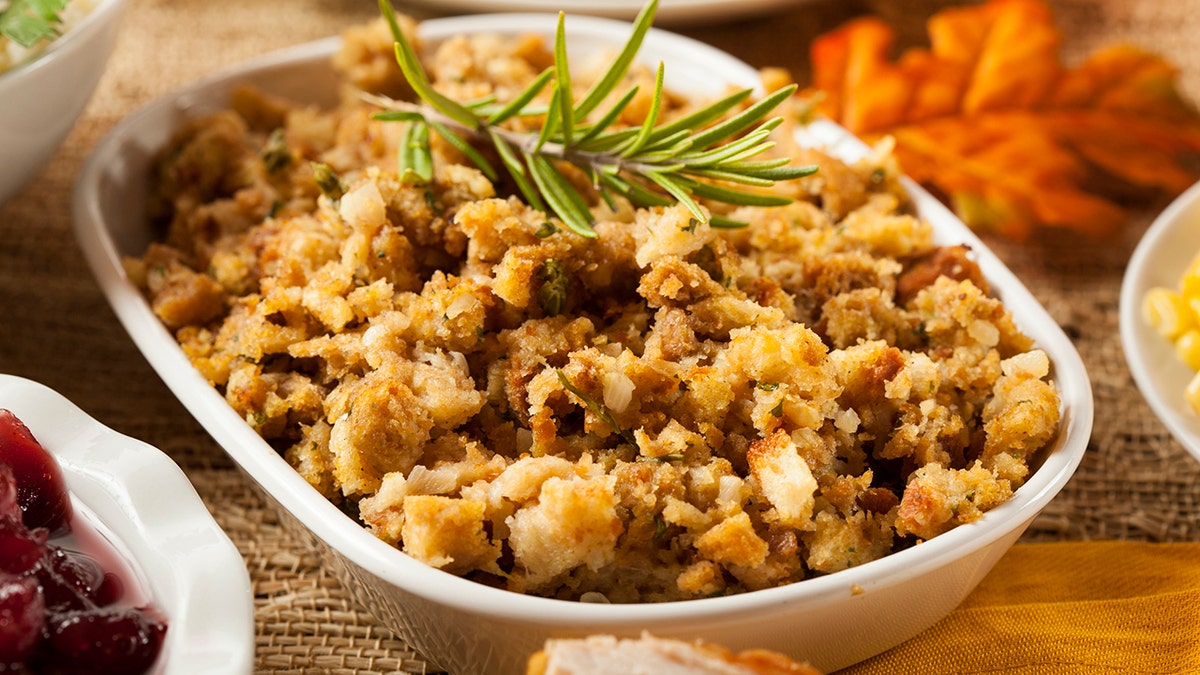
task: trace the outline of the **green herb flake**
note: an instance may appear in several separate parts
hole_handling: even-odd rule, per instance
[[[566,390],[580,399],[595,416],[610,426],[623,440],[632,445],[638,445],[632,433],[621,428],[617,423],[611,411],[603,404],[589,396],[571,382],[560,369],[556,369],[556,373],[561,383]]]
[[[770,413],[775,417],[778,418],[782,417],[783,413],[783,401],[782,399],[771,409]]]
[[[539,300],[544,314],[549,317],[557,316],[562,312],[566,304],[569,286],[569,279],[561,263],[551,257],[543,263],[540,274],[542,284],[539,293]]]
[[[314,181],[323,194],[331,200],[336,200],[341,198],[345,194],[345,189],[340,179],[330,166],[323,163],[313,162],[312,166],[314,174]]]
[[[553,223],[548,220],[542,223],[538,230],[534,232],[535,236],[541,239],[547,238],[557,233],[559,230]]]
[[[68,0],[11,0],[5,9],[0,10],[0,34],[26,48],[32,47],[41,40],[52,39],[60,35],[61,18],[59,14],[66,6]]]
[[[286,136],[283,128],[277,128],[272,131],[260,152],[260,156],[267,172],[273,174],[289,166],[292,161],[292,155],[286,141]]]

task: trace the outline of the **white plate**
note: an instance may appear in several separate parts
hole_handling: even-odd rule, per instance
[[[356,599],[440,668],[456,673],[523,673],[525,659],[548,638],[608,633],[637,636],[643,629],[663,637],[707,640],[738,649],[761,647],[788,653],[828,672],[872,656],[919,633],[953,610],[1068,480],[1082,457],[1092,428],[1091,384],[1073,345],[1031,294],[962,223],[926,192],[907,182],[921,214],[931,222],[940,243],[969,243],[985,276],[1013,312],[1016,322],[1050,355],[1063,402],[1063,427],[1038,468],[1012,499],[979,519],[915,547],[855,568],[778,588],[724,597],[647,605],[576,603],[516,594],[475,583],[424,565],[376,538],[323,497],[246,424],[194,368],[123,271],[122,255],[140,256],[154,236],[145,219],[145,181],[149,160],[186,118],[228,106],[228,94],[240,83],[254,84],[272,93],[315,103],[335,101],[335,79],[328,62],[339,41],[330,39],[285,50],[225,71],[159,99],[122,122],[99,143],[80,174],[73,197],[75,234],[107,299],[139,349],[179,399],[238,464],[261,485],[299,541],[308,542]],[[647,36],[640,58],[649,63],[665,60],[667,87],[701,96],[718,96],[730,85],[757,86],[760,81],[756,69],[700,42],[654,29]],[[478,32],[554,34],[554,15],[472,15],[424,22],[418,30],[427,42]],[[572,51],[619,47],[628,39],[628,23],[574,15],[565,22]],[[826,122],[810,129],[803,140],[829,142],[837,154],[854,155],[865,148],[838,126]]]
[[[153,672],[157,675],[243,675],[252,671],[254,640],[253,597],[243,558],[213,519],[180,468],[158,449],[105,427],[62,396],[40,384],[10,375],[0,375],[0,407],[12,411],[60,464],[78,515],[91,522],[131,563],[132,571],[144,581],[152,603],[165,613],[168,625],[163,651]]]
[[[1140,241],[1130,259],[1123,279],[1120,298],[1120,332],[1126,360],[1137,385],[1146,401],[1176,439],[1200,461],[1200,415],[1193,411],[1184,398],[1184,391],[1194,372],[1176,356],[1171,344],[1144,322],[1141,312],[1142,300],[1148,290],[1155,287],[1177,288],[1180,277],[1200,250],[1200,182],[1178,197],[1155,220]]]
[[[442,11],[455,12],[553,12],[564,11],[571,15],[587,15],[632,20],[646,4],[643,0],[413,0],[418,4]],[[763,15],[814,0],[660,0],[655,23],[713,23],[719,21]]]

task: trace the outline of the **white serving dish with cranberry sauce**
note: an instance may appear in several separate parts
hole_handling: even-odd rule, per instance
[[[0,374],[0,409],[11,412],[53,459],[38,472],[36,452],[28,447],[17,450],[24,458],[9,456],[24,517],[31,529],[41,526],[52,535],[47,543],[72,559],[71,551],[79,551],[96,560],[110,578],[96,592],[100,605],[143,613],[166,626],[160,647],[146,672],[158,675],[196,674],[233,675],[252,671],[254,635],[253,598],[244,560],[213,519],[179,467],[154,447],[106,428],[62,396],[39,383]],[[0,441],[14,449],[12,418],[0,412]],[[40,480],[38,474],[52,473],[57,466],[69,495],[65,503],[53,477]],[[44,588],[38,602],[53,603],[48,583],[38,582]],[[106,628],[75,625],[76,632],[100,631]]]

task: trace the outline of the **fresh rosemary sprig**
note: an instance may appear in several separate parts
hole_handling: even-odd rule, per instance
[[[61,23],[59,12],[65,8],[68,0],[13,0],[6,2],[0,0],[0,34],[9,39],[27,48],[32,46],[42,39],[57,37],[59,33],[58,27]]]
[[[746,224],[706,213],[696,199],[751,206],[782,206],[792,201],[786,197],[745,189],[770,187],[773,183],[814,174],[816,166],[789,166],[789,158],[752,159],[774,146],[768,135],[784,121],[781,117],[763,118],[795,92],[795,86],[781,89],[734,113],[752,94],[751,88],[738,91],[676,120],[659,123],[663,97],[663,65],[658,66],[649,113],[640,127],[612,128],[637,91],[634,86],[605,111],[599,112],[630,68],[656,14],[657,0],[650,0],[634,21],[631,37],[605,74],[576,102],[568,64],[564,15],[560,12],[555,37],[553,63],[511,101],[502,104],[492,100],[464,103],[453,100],[433,88],[412,46],[404,36],[388,0],[378,2],[393,34],[398,65],[421,102],[411,103],[363,93],[365,99],[386,109],[375,118],[409,123],[398,161],[403,181],[426,184],[433,176],[428,133],[433,130],[465,154],[490,180],[498,180],[498,171],[467,139],[489,144],[529,205],[557,216],[569,230],[586,237],[595,237],[592,214],[583,195],[560,170],[560,162],[570,163],[583,172],[604,200],[613,205],[618,194],[637,206],[666,206],[676,202],[684,204],[698,221],[717,227],[738,227]],[[537,134],[511,130],[502,125],[509,119],[539,115],[544,120]],[[549,86],[549,103],[535,103]]]

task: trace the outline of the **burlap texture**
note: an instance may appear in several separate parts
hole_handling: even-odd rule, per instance
[[[376,15],[375,3],[364,0],[209,2],[202,0],[134,0],[108,71],[73,133],[39,178],[0,211],[0,372],[31,378],[58,390],[105,424],[162,448],[182,466],[246,560],[256,594],[257,670],[264,673],[325,673],[426,672],[423,658],[350,601],[337,582],[319,568],[315,558],[289,539],[251,486],[169,392],[134,347],[107,306],[85,264],[70,230],[70,195],[75,175],[90,149],[116,121],[162,94],[225,66],[274,49],[325,36]],[[994,241],[995,248],[1073,338],[1089,370],[1095,391],[1096,421],[1092,442],[1076,476],[1027,533],[1026,541],[1113,539],[1158,542],[1200,540],[1200,465],[1174,442],[1140,397],[1124,362],[1118,334],[1117,298],[1125,262],[1157,205],[1150,205],[1122,242],[1102,244],[1062,236],[1020,246]],[[676,29],[724,49],[757,66],[785,66],[803,83],[808,73],[807,41],[862,11],[876,11],[899,27],[902,42],[919,42],[927,14],[947,3],[828,0],[802,3],[782,15],[719,26],[683,26]],[[1190,44],[1200,32],[1200,3],[1123,0],[1057,0],[1052,3],[1066,35],[1065,54],[1072,59],[1115,41],[1132,42],[1163,54],[1179,66],[1181,87],[1191,100],[1200,100],[1200,53]]]

